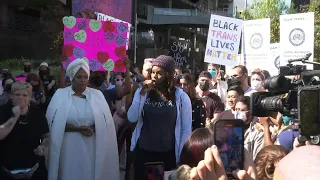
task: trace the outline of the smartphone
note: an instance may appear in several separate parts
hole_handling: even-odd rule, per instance
[[[226,173],[228,177],[232,177],[232,171],[239,169],[243,169],[244,159],[244,124],[242,120],[234,119],[222,119],[217,121],[216,121],[214,125],[214,138],[215,144],[217,147],[219,151]]]
[[[298,116],[300,123],[300,134],[303,136],[316,136],[320,134],[320,111],[319,113],[320,107],[320,90],[318,89],[302,89],[298,91]]]
[[[164,180],[164,171],[165,173],[164,163],[162,162],[149,162],[144,164],[144,180]]]

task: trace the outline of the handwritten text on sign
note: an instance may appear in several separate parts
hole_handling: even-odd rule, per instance
[[[188,49],[188,42],[186,41],[180,41],[176,42],[174,41],[171,46],[170,49],[169,55],[174,58],[176,66],[178,67],[182,67],[187,63]]]
[[[126,54],[126,44],[128,40],[128,35],[129,31],[128,24],[121,22],[101,21],[90,19],[86,19],[71,17],[63,17],[64,31],[63,35],[64,39],[64,45],[62,51],[68,56],[68,60],[63,62],[63,67],[65,68],[74,60],[80,58],[84,59],[88,62],[91,71],[109,71],[124,72],[126,68],[124,61]]]
[[[237,61],[237,56],[240,43],[242,27],[242,20],[215,15],[211,15],[211,18],[209,28],[206,48],[205,57],[205,62],[219,64],[228,66],[232,66],[236,65]]]

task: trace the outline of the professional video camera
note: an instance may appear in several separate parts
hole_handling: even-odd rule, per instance
[[[292,125],[299,131],[301,136],[299,139],[302,143],[310,138],[313,144],[320,144],[320,77],[320,70],[307,70],[306,65],[293,65],[292,62],[301,62],[304,64],[320,65],[319,63],[311,62],[307,61],[311,55],[309,52],[304,58],[288,60],[288,65],[279,67],[279,76],[271,77],[265,80],[264,87],[269,92],[257,92],[252,94],[250,100],[252,116],[263,117],[270,116],[276,112],[279,112],[292,118]],[[286,76],[295,76],[294,80],[284,77]]]

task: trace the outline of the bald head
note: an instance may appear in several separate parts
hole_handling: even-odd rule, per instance
[[[313,145],[309,146],[305,146],[298,148],[294,150],[280,161],[276,167],[275,173],[274,176],[274,180],[314,180],[319,178],[320,166],[320,146],[316,146]]]

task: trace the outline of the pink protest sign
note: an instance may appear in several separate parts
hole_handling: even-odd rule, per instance
[[[129,24],[121,22],[101,21],[90,19],[76,18],[72,16],[63,18],[64,30],[63,36],[64,38],[64,45],[61,51],[68,56],[68,60],[63,62],[63,67],[65,68],[74,60],[78,58],[82,58],[86,60],[90,66],[90,70],[95,71],[109,71],[124,72],[126,68],[124,61],[126,54],[126,44],[128,40],[127,36],[129,32],[128,25]]]
[[[26,81],[27,77],[16,77],[15,80],[18,81]]]

